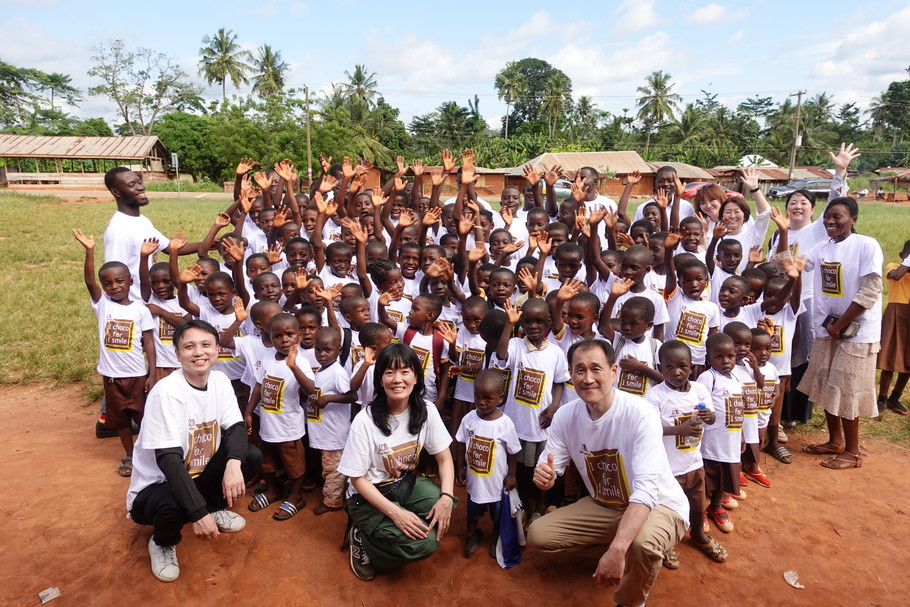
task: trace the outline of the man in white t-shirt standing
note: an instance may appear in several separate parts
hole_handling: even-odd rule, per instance
[[[573,345],[568,352],[571,377],[579,398],[561,407],[553,417],[547,444],[534,473],[534,481],[541,490],[551,489],[558,474],[563,474],[570,460],[581,473],[590,496],[546,514],[529,527],[528,544],[548,553],[606,544],[610,546],[600,559],[593,577],[606,586],[619,585],[613,597],[618,604],[628,607],[643,604],[660,570],[663,556],[679,542],[685,533],[689,516],[688,502],[673,474],[662,446],[662,429],[659,415],[644,399],[614,389],[613,382],[618,369],[611,344],[600,340],[586,340]]]
[[[162,582],[177,580],[179,573],[175,546],[181,539],[181,528],[191,523],[194,534],[201,539],[214,539],[221,533],[240,532],[245,526],[245,519],[227,510],[245,495],[245,483],[260,472],[261,452],[248,444],[247,429],[243,421],[230,381],[222,372],[212,370],[218,359],[218,333],[210,324],[200,320],[192,320],[175,329],[173,342],[181,368],[157,383],[148,396],[141,430],[134,450],[132,475],[126,503],[130,518],[138,524],[155,526],[148,545],[153,575]]]

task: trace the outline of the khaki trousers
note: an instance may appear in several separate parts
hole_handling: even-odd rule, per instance
[[[626,606],[637,606],[645,601],[660,571],[663,555],[677,544],[685,533],[685,523],[677,513],[663,505],[652,510],[627,551],[624,574],[614,596],[616,603]],[[623,511],[600,506],[589,496],[574,503],[556,510],[540,518],[530,526],[528,534],[528,545],[545,552],[556,552],[579,549],[589,546],[610,544],[614,538],[623,515]]]

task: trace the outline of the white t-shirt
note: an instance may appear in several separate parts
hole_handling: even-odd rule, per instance
[[[390,433],[387,437],[374,424],[370,408],[366,407],[357,415],[352,423],[337,471],[351,478],[363,477],[374,484],[396,479],[402,470],[412,470],[416,468],[420,452],[423,448],[431,455],[435,455],[448,448],[451,438],[434,404],[426,400],[427,420],[417,434],[410,433],[408,427],[409,411],[396,415],[388,415]],[[355,493],[353,483],[349,483],[347,497]]]
[[[118,261],[127,265],[130,271],[133,282],[130,292],[131,299],[142,302],[139,275],[139,266],[142,244],[145,239],[158,238],[158,251],[162,251],[169,246],[169,239],[156,229],[147,217],[141,215],[134,217],[116,210],[103,234],[105,262]],[[154,255],[148,257],[149,268],[154,261]]]
[[[766,232],[770,223],[770,208],[763,213],[756,215],[753,223],[745,223],[738,234],[729,234],[723,237],[725,240],[730,239],[739,241],[741,243],[743,254],[742,258],[737,268],[737,272],[740,273],[747,267],[749,254],[750,249],[754,246],[760,246],[764,244]]]
[[[741,322],[751,329],[757,327],[758,321],[765,317],[761,307],[762,303],[755,303],[741,306],[738,315],[734,317],[729,317],[722,311],[719,316],[720,324],[719,331],[723,331],[728,324],[735,322]]]
[[[524,441],[539,442],[547,440],[547,433],[540,427],[539,414],[552,403],[552,390],[554,383],[566,383],[569,379],[568,367],[565,355],[561,349],[544,340],[541,349],[534,349],[525,338],[512,338],[509,343],[508,360],[499,363],[510,371],[511,385],[502,411],[512,419],[519,437]]]
[[[362,406],[364,406],[372,402],[374,395],[374,369],[371,368],[366,371],[360,388],[357,392],[358,396],[357,402]],[[365,363],[364,363],[363,359],[354,366],[352,377],[354,376]]]
[[[267,347],[263,344],[261,337],[247,336],[235,336],[234,341],[234,352],[243,360],[244,366],[244,370],[240,379],[246,385],[253,388],[257,382],[256,378],[262,365],[264,360],[269,357],[274,358],[276,352],[275,348],[271,346]]]
[[[291,442],[302,438],[306,433],[306,414],[300,398],[301,387],[285,359],[279,360],[273,356],[265,358],[256,378],[261,387],[259,406],[260,416],[260,436],[263,441],[269,443]],[[296,362],[304,375],[310,378],[314,377],[308,366],[298,357]]]
[[[686,392],[676,391],[664,383],[656,385],[645,395],[645,399],[658,411],[663,427],[678,426],[688,421],[695,412],[698,404],[704,404],[707,410],[714,411],[710,393],[704,385],[697,382],[690,382],[690,389]],[[693,438],[677,435],[663,435],[663,444],[674,476],[679,476],[698,469],[704,466],[700,449],[701,437],[695,437],[697,442],[691,443],[686,439]]]
[[[790,228],[787,234],[788,248],[793,256],[798,255],[829,239],[821,217],[807,226],[798,229]],[[814,290],[814,281],[808,268],[803,275],[801,296],[804,301],[812,299]],[[768,259],[770,260],[776,253],[777,245],[779,241],[779,233],[775,232],[772,236],[769,245]]]
[[[739,380],[742,385],[743,413],[743,421],[742,432],[744,441],[748,444],[754,444],[759,443],[757,417],[761,396],[752,369],[740,360],[733,370],[733,375]]]
[[[715,266],[714,272],[711,274],[707,288],[707,299],[712,302],[719,305],[719,294],[724,281],[728,278],[735,275],[724,270],[720,267],[719,261]]]
[[[788,301],[781,310],[774,314],[766,314],[765,317],[770,319],[774,324],[774,332],[771,337],[772,341],[771,356],[770,362],[775,366],[778,376],[791,376],[791,362],[793,341],[795,333],[797,317],[807,310],[801,300],[798,311],[794,313]]]
[[[504,479],[508,473],[507,455],[519,452],[521,447],[514,425],[508,416],[504,415],[492,420],[486,420],[479,417],[476,411],[469,411],[464,417],[456,433],[456,440],[466,445],[465,459],[468,473],[466,477],[467,493],[474,503],[481,504],[500,502],[502,496]]]
[[[324,394],[342,395],[350,391],[350,375],[337,360],[324,369],[319,369],[315,374],[315,380],[316,392],[310,395],[306,404],[306,421],[309,434],[309,443],[312,448],[326,450],[339,450],[344,448],[351,423],[351,403],[331,403],[321,409],[315,407],[315,400]]]
[[[692,363],[700,365],[705,364],[705,342],[707,338],[709,329],[718,327],[720,322],[719,318],[720,314],[718,306],[710,301],[689,299],[678,287],[667,302],[669,320],[666,325],[664,335],[666,340],[677,339],[687,344],[692,352]]]
[[[458,355],[458,364],[462,366],[471,366],[476,365],[478,369],[483,369],[486,346],[485,340],[478,334],[473,334],[463,327],[458,330],[456,341],[456,351]],[[474,374],[461,373],[457,378],[455,386],[454,399],[474,403]]]
[[[694,209],[689,201],[683,198],[680,198],[679,203],[679,219],[681,220],[687,217],[694,215]],[[633,222],[644,218],[643,213],[645,206],[651,203],[656,203],[656,198],[652,198],[637,207],[634,217]],[[666,212],[669,221],[669,219],[671,212],[671,206],[668,205]],[[660,227],[658,224],[655,229],[660,231]]]
[[[91,302],[92,308],[97,318],[98,335],[100,347],[99,352],[99,361],[96,369],[99,374],[111,378],[124,378],[145,376],[147,372],[146,361],[143,349],[142,335],[143,331],[154,331],[155,323],[147,307],[135,299],[128,305],[119,304],[110,299],[106,294],[102,293],[98,302]]]
[[[766,428],[768,425],[777,391],[780,382],[778,373],[776,368],[769,359],[769,362],[760,367],[764,382],[763,387],[760,392],[760,399],[758,411],[758,429]]]
[[[807,268],[812,269],[814,279],[813,322],[816,338],[828,338],[828,331],[822,324],[827,315],[842,315],[850,305],[859,288],[861,277],[870,274],[882,275],[883,253],[879,244],[875,239],[859,234],[852,234],[840,243],[832,239],[818,245],[804,254],[808,262]],[[844,341],[859,343],[878,343],[881,336],[881,293],[875,305],[865,310],[855,319],[860,327],[857,335]]]
[[[556,412],[549,430],[550,438],[537,463],[546,463],[551,452],[554,456],[554,466],[558,474],[563,474],[570,459],[580,473],[591,496],[598,504],[615,509],[625,509],[629,503],[640,503],[652,509],[662,505],[676,512],[688,528],[689,512],[688,501],[673,474],[662,444],[662,426],[657,412],[644,399],[615,390],[614,402],[608,411],[598,419],[592,420],[586,404],[579,399],[565,405]]]
[[[243,421],[230,381],[223,373],[214,370],[210,373],[206,389],[202,390],[193,387],[184,379],[183,370],[179,369],[155,384],[147,397],[141,429],[134,448],[133,467],[126,503],[127,510],[131,509],[136,495],[150,485],[166,481],[165,476],[158,466],[155,454],[156,449],[179,448],[183,451],[184,462],[192,478],[199,475],[220,446],[222,431]]]
[[[665,300],[663,298],[662,294],[650,289],[646,287],[641,293],[634,293],[630,291],[618,297],[613,306],[613,318],[619,318],[622,305],[627,301],[633,297],[644,297],[653,303],[655,312],[653,322],[654,327],[658,327],[665,324],[669,321],[669,314]],[[653,334],[653,330],[649,329],[645,334],[650,338]]]
[[[172,338],[175,328],[162,317],[153,315],[155,323],[154,334],[156,358],[156,367],[161,368],[177,368],[181,366],[177,360]],[[156,305],[164,310],[183,317],[187,312],[179,305],[177,296],[164,301],[152,292],[148,303]]]
[[[434,402],[438,395],[437,376],[433,359],[435,355],[433,351],[433,335],[422,335],[418,330],[408,344],[417,354],[423,369],[426,389],[425,398]],[[403,343],[405,334],[408,328],[407,322],[402,322],[397,325],[394,339]],[[448,354],[448,343],[443,341],[441,357],[437,364],[441,366],[449,361]]]
[[[645,363],[648,368],[657,369],[659,362],[657,355],[661,342],[646,335],[640,344],[626,338],[617,331],[614,335],[613,347],[616,355],[616,363],[626,358],[632,358]],[[654,383],[643,373],[628,371],[621,368],[617,372],[613,386],[622,391],[639,396],[644,396]]]
[[[703,458],[714,461],[728,463],[740,463],[743,421],[743,408],[742,385],[734,375],[726,376],[710,367],[698,377],[697,382],[705,386],[711,394],[711,400],[717,419],[713,425],[705,424],[701,446]]]
[[[411,308],[411,301],[403,297],[401,299],[392,301],[386,306],[386,311],[389,317],[400,325],[405,324],[406,320]],[[378,301],[380,294],[378,290],[373,290],[368,300],[370,313],[370,318],[372,322],[379,322],[378,310],[379,306]]]
[[[216,310],[207,300],[199,304],[199,318],[209,323],[218,331],[219,337],[235,322],[236,318],[233,310],[228,314],[223,314]],[[244,369],[244,362],[233,350],[218,346],[218,361],[216,368],[224,373],[232,380],[241,379]],[[242,329],[235,332],[235,338],[243,335]]]

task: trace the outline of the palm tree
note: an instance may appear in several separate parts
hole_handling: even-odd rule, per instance
[[[640,95],[637,100],[637,105],[639,109],[638,118],[645,123],[647,134],[646,150],[649,148],[652,129],[668,119],[672,119],[678,110],[678,104],[681,100],[681,96],[670,91],[676,85],[670,81],[671,75],[662,71],[654,71],[646,79],[646,86],[636,88]]]
[[[253,59],[253,64],[256,74],[253,79],[253,91],[266,98],[281,91],[285,83],[285,74],[290,67],[282,60],[280,51],[273,50],[270,45],[264,45],[258,48],[258,57]]]
[[[494,84],[500,100],[505,100],[507,104],[507,110],[505,118],[505,124],[504,137],[508,138],[509,134],[508,123],[512,102],[518,97],[524,94],[525,87],[526,83],[521,73],[517,68],[515,62],[508,62],[503,70],[497,74]]]
[[[346,86],[347,93],[351,114],[354,121],[359,122],[363,121],[367,112],[372,108],[372,100],[376,93],[377,83],[375,79],[376,73],[368,73],[365,65],[357,64],[355,67],[353,74],[347,71],[344,72],[348,79]]]
[[[585,140],[592,137],[597,127],[597,122],[602,113],[592,101],[589,96],[580,96],[575,106],[573,112],[573,128],[580,139]]]
[[[705,128],[707,123],[707,119],[705,113],[693,104],[688,104],[682,113],[679,121],[671,125],[668,129],[669,141],[682,147],[697,144],[702,137],[707,134]]]
[[[554,74],[547,82],[541,105],[541,112],[547,115],[550,138],[554,137],[559,116],[565,113],[571,102],[571,94],[570,85],[565,78]]]
[[[323,92],[323,98],[317,100],[320,109],[320,113],[327,122],[335,122],[347,126],[350,122],[350,114],[347,109],[347,98],[345,85],[338,83],[333,83],[331,93]]]
[[[61,73],[51,73],[47,74],[41,74],[39,79],[41,90],[50,91],[51,95],[50,100],[51,110],[55,109],[54,105],[55,95],[58,95],[72,104],[81,99],[80,90],[70,85],[73,79],[69,76]]]
[[[453,146],[460,142],[469,135],[468,131],[469,127],[468,123],[471,117],[470,111],[466,108],[453,101],[442,103],[436,110],[436,134],[447,141]]]
[[[218,83],[222,85],[223,100],[226,100],[226,83],[229,78],[236,88],[249,82],[248,73],[251,69],[250,65],[246,62],[252,58],[249,52],[241,49],[237,42],[237,35],[231,31],[221,27],[213,37],[204,36],[202,42],[204,46],[200,49],[199,74],[204,77],[209,84]]]

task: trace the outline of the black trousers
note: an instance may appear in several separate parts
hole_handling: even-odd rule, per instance
[[[178,502],[168,482],[152,484],[140,491],[134,500],[130,514],[134,522],[144,525],[153,525],[155,543],[160,546],[173,546],[181,541],[181,529],[190,521],[187,514]],[[227,462],[227,452],[222,444],[201,474],[194,479],[196,487],[205,500],[208,512],[213,512],[227,508],[227,502],[223,495],[222,482]],[[249,445],[246,459],[240,464],[245,483],[260,473],[262,461],[261,452],[254,445]]]

